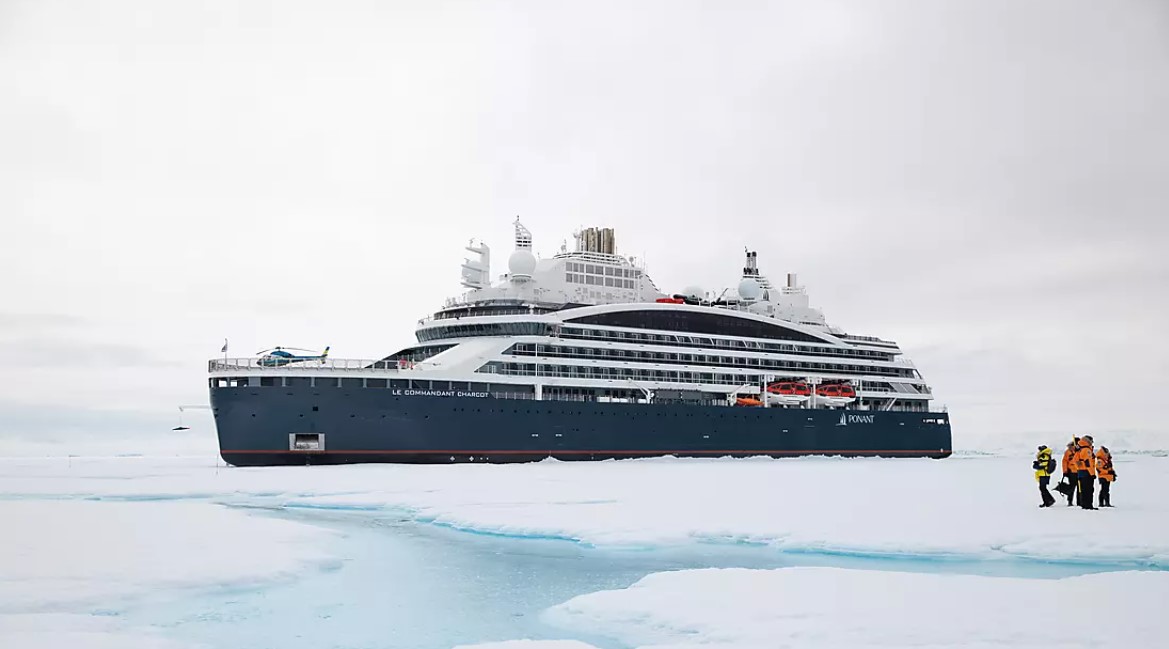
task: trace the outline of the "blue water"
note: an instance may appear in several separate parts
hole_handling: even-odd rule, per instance
[[[102,613],[121,616],[129,624],[154,626],[176,640],[195,641],[215,649],[392,648],[444,649],[458,644],[526,638],[583,640],[605,649],[623,649],[611,639],[568,633],[542,623],[540,612],[577,595],[600,590],[627,587],[650,572],[709,567],[771,568],[800,565],[1042,578],[1056,578],[1108,569],[1103,567],[1009,560],[970,561],[780,553],[758,545],[709,543],[638,551],[591,548],[565,540],[508,538],[466,533],[379,512],[277,509],[255,514],[281,516],[340,530],[343,534],[329,552],[346,559],[335,569],[310,571],[297,580],[250,590],[190,592],[171,598]],[[247,539],[224,539],[224,543],[247,543]]]

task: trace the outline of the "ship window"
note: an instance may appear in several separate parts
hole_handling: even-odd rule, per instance
[[[689,331],[714,334],[718,336],[734,336],[788,340],[799,340],[805,343],[817,343],[818,339],[806,333],[789,329],[783,325],[716,313],[708,313],[687,311],[638,310],[603,313],[571,319],[575,323],[631,327],[638,329],[654,329],[666,331]]]
[[[315,387],[339,387],[339,379],[332,377],[317,377],[313,379]]]
[[[279,377],[260,377],[260,387],[280,387],[280,381]]]
[[[308,387],[310,384],[310,379],[307,377],[284,377],[284,387]]]
[[[386,388],[388,383],[387,379],[381,378],[370,378],[365,380],[365,387],[370,388]]]
[[[340,387],[345,388],[359,388],[363,387],[363,379],[359,378],[348,377],[344,377],[340,379]]]

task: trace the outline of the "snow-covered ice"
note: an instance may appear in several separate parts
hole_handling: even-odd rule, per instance
[[[1162,609],[1169,598],[1169,573],[1136,571],[1094,574],[1057,580],[1041,580],[795,567],[775,570],[721,569],[677,571],[650,575],[629,588],[582,595],[551,609],[547,615],[565,626],[612,634],[628,646],[720,649],[724,648],[946,646],[981,647],[1162,647],[1169,628]]]
[[[111,502],[49,501],[0,501],[5,530],[0,540],[0,611],[47,611],[65,605],[108,603],[114,598],[143,596],[164,589],[255,585],[260,582],[291,578],[311,568],[336,564],[327,554],[329,530],[285,520],[251,516],[247,513],[202,502]]]
[[[346,560],[334,531],[310,523],[313,513],[340,512],[368,520],[391,519],[488,535],[567,539],[603,552],[688,547],[756,548],[752,552],[822,557],[826,565],[857,557],[888,557],[888,571],[788,567],[776,570],[685,570],[651,574],[627,589],[607,583],[559,600],[545,618],[566,629],[562,637],[499,645],[506,637],[482,637],[491,649],[584,649],[593,634],[612,635],[625,645],[819,645],[998,643],[1069,646],[1114,640],[1147,645],[1147,633],[1169,634],[1165,621],[1147,609],[1169,595],[1169,505],[1158,497],[1169,476],[1169,457],[1118,456],[1113,510],[1084,511],[1062,505],[1041,510],[1028,456],[956,457],[945,460],[799,459],[652,460],[499,465],[230,468],[207,458],[8,458],[0,461],[0,644],[5,646],[164,647],[184,640],[132,620],[101,616],[102,609],[229,588],[256,590],[319,573]],[[1064,563],[1117,572],[1053,580],[921,573],[923,565],[953,558],[1022,566]],[[1034,616],[1053,620],[1068,613],[1071,601],[1083,602],[1110,623],[1082,636],[1025,630]],[[272,511],[305,513],[296,520],[271,516]],[[900,560],[919,573],[896,571]]]
[[[174,643],[140,630],[128,629],[113,619],[66,612],[100,610],[123,601],[174,597],[184,589],[260,586],[337,563],[328,553],[330,531],[316,526],[256,516],[204,502],[100,502],[89,500],[0,500],[3,532],[0,536],[0,637],[6,647],[171,647]]]
[[[684,460],[664,459],[586,463],[543,462],[521,465],[290,467],[245,469],[139,459],[36,462],[10,460],[4,467],[0,492],[37,495],[120,498],[161,497],[256,501],[278,506],[401,511],[420,521],[487,533],[563,538],[596,545],[649,547],[690,542],[744,542],[764,544],[787,551],[881,556],[926,555],[938,558],[1016,558],[1169,567],[1169,505],[1159,494],[1169,479],[1169,457],[1129,456],[1116,458],[1118,480],[1113,487],[1114,509],[1086,512],[1062,504],[1042,511],[1029,457],[956,457],[945,460],[805,459]]]
[[[168,639],[155,630],[129,627],[111,618],[82,614],[0,614],[0,642],[2,646],[23,649],[187,649],[190,645]]]
[[[453,649],[596,649],[593,645],[575,640],[544,640],[522,639],[517,640],[481,643],[470,645],[458,645]]]

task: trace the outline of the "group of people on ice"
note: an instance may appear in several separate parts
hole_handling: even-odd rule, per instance
[[[1110,499],[1110,486],[1117,476],[1108,447],[1102,446],[1097,451],[1093,450],[1093,439],[1089,434],[1069,442],[1062,458],[1062,481],[1054,488],[1067,498],[1067,506],[1071,506],[1074,500],[1082,509],[1098,509],[1094,504],[1094,483],[1098,479],[1100,484],[1099,507],[1112,507]],[[1049,507],[1057,501],[1049,492],[1048,485],[1057,468],[1052,449],[1041,444],[1033,465],[1042,499],[1041,507]]]

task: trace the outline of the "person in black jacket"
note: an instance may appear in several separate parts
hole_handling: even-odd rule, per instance
[[[1062,470],[1063,476],[1062,481],[1068,485],[1066,491],[1061,490],[1061,493],[1065,493],[1067,497],[1067,506],[1072,506],[1076,500],[1078,481],[1077,472],[1072,468],[1073,460],[1078,449],[1079,437],[1074,437],[1073,441],[1068,444],[1062,459]]]

